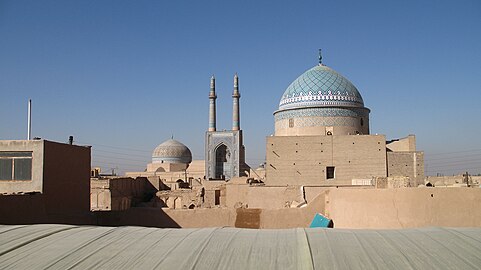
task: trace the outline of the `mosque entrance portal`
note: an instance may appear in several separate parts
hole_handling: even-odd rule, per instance
[[[218,146],[215,152],[216,159],[215,168],[215,178],[218,179],[230,179],[230,175],[229,171],[230,165],[230,155],[231,155],[229,150],[224,144],[220,144],[222,145]]]

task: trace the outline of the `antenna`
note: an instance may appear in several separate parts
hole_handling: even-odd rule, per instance
[[[31,107],[32,103],[31,99],[29,99],[28,104],[28,119],[27,136],[27,140],[31,140]]]

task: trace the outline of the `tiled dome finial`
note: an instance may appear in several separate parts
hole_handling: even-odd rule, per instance
[[[323,49],[319,49],[318,51],[319,55],[318,57],[319,61],[319,65],[322,65],[322,57],[321,50]]]

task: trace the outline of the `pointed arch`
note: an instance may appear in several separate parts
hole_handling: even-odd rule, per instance
[[[221,143],[216,146],[214,150],[215,155],[215,168],[214,177],[217,179],[224,179],[229,178],[230,174],[228,172],[229,168],[230,170],[231,158],[231,153],[229,148],[226,144],[222,143]]]

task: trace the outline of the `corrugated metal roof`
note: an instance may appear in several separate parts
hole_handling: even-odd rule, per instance
[[[311,228],[268,230],[261,230],[230,228],[166,229],[139,227],[104,227],[61,225],[18,225],[12,226],[0,225],[0,269],[7,269],[200,269],[477,269],[481,268],[481,228],[432,228],[397,230],[358,230]]]

